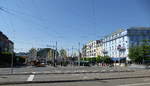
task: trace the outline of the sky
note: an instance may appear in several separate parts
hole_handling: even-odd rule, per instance
[[[80,43],[80,47],[82,47],[82,45],[86,43],[90,40],[98,40],[107,35],[117,30],[118,29],[126,29],[132,27],[150,27],[150,0],[0,0],[0,31],[1,31],[8,36],[10,40],[14,42],[15,51],[18,52],[23,51],[27,52],[31,47],[38,48],[51,47],[51,46],[56,44],[56,40],[58,44],[58,49],[64,48],[64,49],[68,48],[72,48],[72,45],[75,49],[79,48],[78,44]]]

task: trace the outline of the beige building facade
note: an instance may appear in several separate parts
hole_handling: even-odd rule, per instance
[[[85,47],[86,53],[86,57],[90,57],[88,58],[93,57],[102,56],[102,41],[100,40],[95,40],[93,41],[89,41],[86,45],[86,49]]]

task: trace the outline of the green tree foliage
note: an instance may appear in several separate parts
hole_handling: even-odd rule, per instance
[[[28,51],[31,53],[34,53],[38,51],[34,48],[32,48]]]
[[[1,58],[0,62],[0,66],[10,66],[12,55],[11,53],[7,52],[1,52],[0,55],[0,60]]]
[[[142,63],[143,59],[143,55],[144,57],[143,53],[142,48],[141,46],[133,46],[135,47],[131,47],[129,50],[129,55],[128,55],[131,60],[132,61],[136,63]]]
[[[102,59],[102,56],[97,56],[96,58],[96,62],[99,63],[103,62],[102,61],[101,57]]]
[[[139,64],[143,63],[149,60],[150,60],[150,47],[149,40],[143,40],[143,41],[142,45],[138,46],[134,46],[130,48],[129,49],[129,54],[128,55],[132,62]]]
[[[81,58],[81,61],[87,61],[95,63],[103,63],[101,62],[106,63],[112,63],[113,62],[109,56],[96,56],[98,57],[85,58]]]
[[[29,58],[36,58],[37,56],[37,50],[35,48],[31,48],[29,51]]]
[[[0,60],[1,58],[0,63],[0,67],[10,67],[11,62],[12,58],[12,53],[8,52],[1,52],[0,55]],[[19,62],[19,64],[23,64],[25,62],[25,58],[19,57],[20,56],[15,56],[15,52],[13,55],[13,60],[14,66],[18,64]]]
[[[67,56],[67,51],[65,49],[61,49],[59,52],[61,57],[64,58],[68,57]]]
[[[102,58],[101,56],[101,61],[105,63],[109,63],[107,64],[112,63],[112,61],[110,57],[108,56],[103,56]]]

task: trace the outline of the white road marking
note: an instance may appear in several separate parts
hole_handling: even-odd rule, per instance
[[[80,76],[80,74],[72,74],[72,76]]]
[[[28,81],[33,81],[35,75],[30,75],[27,80]],[[35,73],[34,71],[33,74]]]
[[[120,85],[117,86],[138,86],[145,85],[149,85],[150,83],[138,83],[136,84],[132,84]]]
[[[88,79],[88,77],[86,76],[84,76],[83,79]]]

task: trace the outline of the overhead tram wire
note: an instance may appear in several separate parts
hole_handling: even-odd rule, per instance
[[[18,14],[29,17],[33,19],[37,20],[41,22],[42,20],[42,23],[44,19],[38,18],[30,14],[28,14],[24,12],[19,11],[12,9],[4,7],[1,7],[3,11],[6,11],[8,13],[14,14]],[[12,13],[12,12],[13,12],[14,13]]]
[[[92,30],[93,28],[94,30],[93,31],[97,30],[96,29],[96,11],[95,4],[95,0],[91,0],[91,5],[92,11],[91,9],[92,19],[91,23],[93,26]],[[90,38],[92,35],[93,36],[95,37],[95,33],[96,35],[95,31],[94,33],[87,33],[88,34],[80,36],[81,38]],[[97,38],[98,38],[98,34],[96,37]],[[90,37],[89,36],[89,34],[90,34],[90,36]],[[102,35],[101,37],[103,37]]]
[[[18,18],[19,16],[17,14],[20,14],[25,16],[28,16],[29,17],[29,15],[27,15],[24,13],[13,10],[16,10],[8,9],[8,8],[0,7],[0,10],[2,10],[4,12],[17,17]],[[41,25],[41,23],[35,24],[41,27],[41,28],[37,28],[45,32],[44,33],[47,33],[48,36],[52,34],[46,31],[45,30],[48,30],[48,27],[45,27],[45,26]],[[31,18],[39,20],[41,22],[42,21],[30,15]],[[63,36],[58,36],[58,35],[55,35],[55,38],[59,38]],[[52,32],[55,32],[56,34],[58,34],[57,32],[53,31]],[[25,20],[25,19],[22,18],[21,20]],[[44,30],[42,29],[41,28],[44,28]],[[13,11],[11,12],[11,11]],[[28,20],[26,19],[26,20]],[[13,12],[13,13],[12,12]],[[34,22],[35,23],[35,22]]]
[[[0,7],[1,9],[0,10],[4,11],[6,13],[10,14],[10,15],[17,16],[17,19],[20,15],[25,16],[29,18],[29,17],[33,19],[39,20],[41,22],[42,21],[30,15],[28,15],[28,14],[26,15],[25,13],[10,9],[8,9],[8,8]],[[40,24],[37,24],[37,25],[40,25]],[[23,18],[22,20],[24,20]],[[19,16],[18,16],[19,15]],[[43,21],[42,22],[43,22]]]
[[[18,17],[16,18],[20,17],[15,14],[18,14],[18,11],[12,10],[13,9],[8,9],[3,7],[3,10],[11,15],[16,16]],[[41,30],[49,36],[50,35],[52,34],[47,31],[44,31],[48,29],[48,27],[43,26],[40,24],[35,24],[37,25],[43,28],[44,28],[44,30],[40,28],[36,28],[36,29],[40,29]],[[57,35],[55,35],[55,38],[60,38],[64,36],[60,36],[55,32]],[[22,13],[19,12],[19,14],[23,15],[28,16],[30,15],[27,15],[21,12]],[[23,18],[20,20],[25,20]],[[33,16],[29,16],[31,17],[33,17]],[[12,12],[13,12],[13,13],[12,14]],[[34,18],[35,20],[35,17]],[[34,21],[34,23],[35,23],[35,22]],[[35,29],[35,28],[34,27],[34,29]],[[53,30],[53,32],[54,32],[54,31]]]
[[[3,7],[0,6],[0,10],[4,12],[9,14],[13,15],[15,14],[13,14],[7,10]]]
[[[34,16],[29,15],[22,12],[18,12],[19,11],[13,10],[13,9],[3,8],[3,10],[7,10],[7,13],[11,14],[11,15],[13,15],[13,16],[17,16],[17,19],[19,16],[15,15],[17,13],[17,14],[20,14],[24,16],[30,16],[32,18],[33,17],[33,19],[39,20],[38,21],[41,21],[41,19],[37,19],[37,18],[35,18]],[[41,23],[37,23],[36,25],[40,26],[40,27],[42,27],[42,28],[36,28],[36,29],[42,30],[44,33],[46,33],[48,36],[52,34],[47,31],[45,31],[45,30],[48,30],[48,27],[45,27],[45,26],[41,25]],[[55,34],[54,34],[54,38],[58,38],[58,39],[64,38],[64,36],[61,35],[58,35],[59,33],[56,32],[56,31],[51,31],[54,32]],[[21,20],[26,20],[22,18]],[[9,11],[12,11],[12,12],[9,12]],[[44,30],[43,30],[44,27]],[[9,10],[9,11],[8,10]],[[12,12],[13,12],[13,13]],[[15,14],[14,14],[15,13]],[[34,23],[35,23],[35,22]]]
[[[12,9],[4,8],[4,7],[2,7],[4,12],[6,12],[14,16],[16,16],[19,17],[20,15],[40,21],[42,23],[43,22],[42,19],[40,19],[33,16],[25,13],[23,12],[20,12]],[[37,25],[41,26],[41,24],[38,23]],[[47,27],[44,27],[43,25],[42,27],[44,27],[46,29]],[[18,15],[19,15],[19,16]]]
[[[26,42],[20,41],[15,41],[18,43],[28,45],[32,45],[33,43]],[[35,45],[40,46],[45,46],[46,48],[46,45],[44,44],[40,44],[38,43]]]

